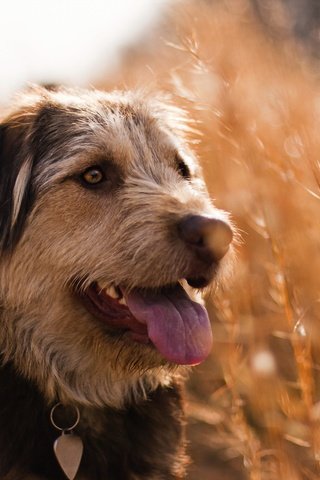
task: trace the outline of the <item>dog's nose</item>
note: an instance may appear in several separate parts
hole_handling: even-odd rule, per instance
[[[199,258],[204,261],[210,263],[214,260],[220,260],[227,252],[233,237],[232,231],[229,225],[222,220],[204,216],[196,215],[189,215],[180,220],[178,225],[178,229],[180,237],[190,248],[192,248]]]

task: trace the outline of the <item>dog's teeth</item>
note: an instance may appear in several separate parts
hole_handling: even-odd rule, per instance
[[[105,290],[108,296],[109,296],[115,299],[118,299],[119,296],[115,288],[115,287],[112,286],[110,287]]]
[[[127,304],[124,297],[123,296],[120,300],[119,298],[119,303],[123,305],[127,306]]]

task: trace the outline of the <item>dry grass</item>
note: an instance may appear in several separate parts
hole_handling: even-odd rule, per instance
[[[239,249],[234,281],[229,290],[218,294],[210,304],[215,342],[211,358],[203,365],[197,368],[190,380],[188,408],[190,422],[189,429],[194,464],[189,479],[205,479],[295,480],[320,478],[320,470],[320,288],[320,139],[318,124],[320,109],[319,84],[315,68],[299,46],[287,35],[275,40],[259,27],[246,0],[204,2],[196,1],[176,5],[166,25],[150,39],[148,46],[128,53],[121,75],[112,82],[118,85],[133,86],[149,83],[171,93],[175,101],[191,112],[196,130],[190,139],[201,158],[210,191],[218,206],[230,211],[242,234],[243,244]],[[286,27],[284,13],[276,9],[274,13]]]

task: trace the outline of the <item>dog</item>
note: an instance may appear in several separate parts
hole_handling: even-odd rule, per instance
[[[208,196],[198,162],[186,142],[188,123],[183,112],[169,102],[136,92],[106,92],[34,86],[18,95],[2,117],[0,123],[0,239],[1,357],[0,380],[0,480],[61,480],[68,478],[87,480],[171,480],[184,478],[186,465],[182,387],[187,366],[200,363],[208,356],[212,344],[211,328],[205,308],[193,296],[221,278],[228,269],[233,249],[233,229],[228,214],[214,207]],[[61,428],[64,439],[77,439],[77,447],[57,447]],[[76,452],[70,453],[71,471],[61,457],[74,448]]]

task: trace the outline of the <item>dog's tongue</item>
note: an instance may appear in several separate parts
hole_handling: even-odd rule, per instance
[[[210,353],[212,342],[212,335],[211,328],[206,309],[199,304],[191,300],[183,288],[179,284],[177,286],[165,289],[160,292],[134,290],[129,292],[123,291],[127,304],[131,312],[137,320],[147,325],[148,335],[153,344],[166,359],[176,364],[189,365],[193,365],[201,363]]]

